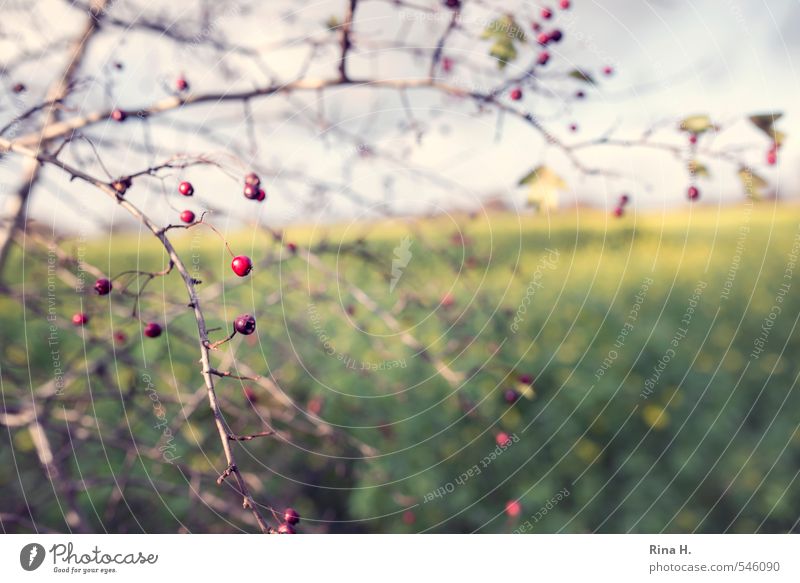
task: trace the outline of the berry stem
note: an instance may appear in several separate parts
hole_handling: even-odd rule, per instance
[[[238,333],[234,329],[227,337],[221,340],[208,344],[207,342],[207,348],[210,350],[215,350],[221,345],[230,341]]]

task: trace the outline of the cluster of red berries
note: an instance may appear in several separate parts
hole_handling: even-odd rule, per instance
[[[178,191],[181,195],[189,197],[189,196],[193,196],[194,192],[193,186],[190,182],[186,181],[181,181],[178,186]],[[180,217],[181,221],[187,224],[194,223],[195,219],[195,213],[188,209],[181,212]]]
[[[266,197],[264,190],[260,188],[260,178],[254,173],[250,173],[245,178],[245,184],[244,193],[245,197],[261,201],[263,201]],[[232,269],[237,276],[244,277],[249,274],[253,266],[252,260],[248,257],[243,255],[234,257],[231,264]],[[193,196],[194,192],[193,185],[187,181],[181,181],[178,186],[179,193],[184,196]],[[195,219],[195,214],[189,210],[184,210],[180,216],[181,220],[185,223],[193,223]]]
[[[542,25],[534,20],[531,24],[533,30],[538,33],[537,37],[537,41],[540,46],[545,47],[551,43],[557,43],[561,41],[563,37],[563,32],[559,29],[554,29],[548,32],[542,30]],[[544,66],[550,61],[550,53],[544,50],[539,53],[536,61],[539,66]],[[543,7],[540,14],[543,20],[551,20],[554,16],[554,11],[548,7]],[[561,0],[559,4],[561,9],[566,10],[570,8],[571,4],[570,0]]]
[[[97,294],[103,296],[108,295],[113,289],[113,284],[111,280],[107,278],[98,278],[95,282],[93,287]],[[150,338],[155,338],[160,336],[162,332],[161,326],[153,322],[145,324],[144,331],[144,335]],[[85,326],[89,321],[89,316],[83,312],[76,312],[71,319],[74,326]],[[124,342],[127,338],[123,332],[118,332],[114,334],[114,339],[119,343]]]
[[[616,207],[613,214],[617,217],[622,217],[625,211],[624,210],[627,205],[630,201],[630,197],[626,194],[622,194],[619,199]]]
[[[279,534],[296,534],[295,526],[300,520],[300,516],[297,511],[292,508],[288,508],[284,511],[283,518],[284,522],[278,527],[277,532]]]
[[[540,32],[537,37],[537,41],[542,47],[546,46],[550,43],[557,43],[561,41],[563,37],[563,32],[559,29],[555,29],[549,32]]]
[[[245,183],[243,191],[245,198],[261,202],[266,199],[266,192],[261,186],[261,182],[260,177],[256,174],[251,172],[245,176]]]

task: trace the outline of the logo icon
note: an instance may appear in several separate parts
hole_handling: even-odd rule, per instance
[[[403,274],[403,270],[409,263],[412,257],[410,249],[412,242],[410,238],[407,235],[393,251],[395,256],[392,262],[392,268],[390,286],[390,293],[392,293]]]
[[[45,558],[45,550],[43,546],[37,543],[30,543],[23,547],[20,553],[20,563],[23,569],[27,571],[33,571],[40,567]]]

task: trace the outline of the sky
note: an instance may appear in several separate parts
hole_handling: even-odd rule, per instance
[[[523,207],[527,190],[515,186],[519,178],[541,163],[553,168],[568,184],[560,200],[564,207],[579,202],[607,208],[625,191],[640,210],[674,209],[686,204],[686,156],[642,147],[584,149],[580,156],[587,166],[610,169],[623,177],[589,177],[576,170],[557,148],[545,147],[539,134],[520,121],[491,115],[474,116],[474,106],[422,91],[404,105],[395,92],[346,89],[328,92],[322,105],[316,95],[297,95],[292,103],[269,99],[251,103],[260,164],[272,171],[268,204],[258,211],[260,219],[275,224],[309,221],[312,211],[333,220],[370,217],[390,197],[395,212],[434,212],[454,207],[473,208],[496,196]],[[796,0],[754,1],[705,0],[603,1],[574,0],[571,10],[559,13],[555,24],[565,32],[564,42],[550,47],[552,59],[545,76],[579,67],[590,71],[601,81],[580,104],[528,94],[520,105],[536,114],[552,133],[569,145],[606,135],[631,139],[656,126],[651,140],[686,147],[686,135],[675,131],[678,121],[689,114],[708,113],[724,130],[701,138],[703,148],[744,148],[744,157],[787,198],[796,199],[800,190],[800,111],[800,84],[796,59],[800,54],[800,3]],[[235,55],[221,56],[201,49],[178,49],[151,32],[109,30],[92,47],[85,66],[92,89],[81,95],[81,112],[110,106],[139,107],[164,96],[176,75],[184,72],[197,92],[251,87],[266,79],[264,70]],[[321,35],[321,23],[330,15],[341,14],[344,2],[271,0],[248,11],[224,13],[212,26],[238,43],[263,53],[273,73],[290,79],[307,55],[301,47],[277,48],[287,39]],[[373,39],[402,39],[407,48],[430,47],[440,34],[447,17],[425,19],[380,0],[365,0],[356,15],[357,45],[350,62],[351,76],[406,77],[420,74],[421,62],[407,51],[384,48]],[[243,141],[242,106],[211,106],[165,117],[155,137],[156,159],[180,152],[207,153]],[[32,39],[65,35],[78,28],[81,15],[63,2],[40,0],[22,15],[9,0],[0,48],[4,61]],[[113,205],[88,200],[86,191],[50,172],[30,211],[36,218],[93,230],[92,214],[107,216]],[[192,171],[191,178],[214,204],[227,204],[244,220],[253,215],[236,182],[209,170]],[[708,161],[711,177],[698,180],[704,204],[717,204],[743,200],[735,165]],[[94,127],[94,137],[122,139],[124,146],[105,162],[121,172],[144,162],[134,146],[142,141],[143,129],[132,124]],[[456,36],[446,52],[456,63],[445,81],[469,85],[478,82],[463,63],[482,61],[489,67],[488,43]],[[120,15],[131,19],[159,16],[174,23],[174,30],[191,32],[193,1],[169,6],[153,2],[120,4]],[[769,141],[746,121],[747,114],[782,112],[777,127],[789,135],[775,168],[763,164]],[[309,201],[305,183],[287,178],[299,174],[357,190],[367,200],[355,204],[340,196],[324,206]],[[462,23],[479,31],[484,13],[479,4],[508,7],[526,26],[536,17],[542,3],[466,1]],[[361,159],[357,147],[347,148],[334,140],[335,128],[364,132],[372,144],[397,156],[394,164]],[[152,188],[139,201],[166,221],[175,210],[159,188]],[[335,67],[336,53],[321,51],[308,75],[330,76]],[[32,100],[51,62],[42,60],[26,71]],[[15,162],[2,161],[3,196],[14,186]],[[215,135],[185,134],[185,124],[199,122]],[[313,116],[323,106],[334,129],[313,124]],[[408,130],[409,109],[425,131],[418,136]],[[605,79],[599,70],[611,63],[614,75]],[[564,91],[566,86],[555,81],[544,90]],[[123,72],[110,71],[111,62],[125,64]],[[419,0],[420,4],[438,7],[438,0]],[[241,153],[242,172],[249,162]],[[3,103],[4,115],[15,105]],[[83,202],[67,202],[67,195]]]

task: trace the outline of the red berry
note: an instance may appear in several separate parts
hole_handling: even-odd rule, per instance
[[[575,132],[579,129],[578,128],[577,124],[574,123],[569,126],[570,131]]]
[[[563,34],[561,30],[557,29],[554,29],[549,35],[549,39],[551,42],[555,42],[557,43],[561,41],[563,37]]]
[[[244,394],[247,399],[250,403],[256,403],[258,399],[257,395],[253,389],[249,387],[245,387],[244,390]]]
[[[537,63],[542,66],[546,65],[551,57],[547,51],[542,51],[539,55],[537,59]]]
[[[234,329],[239,333],[245,335],[250,335],[255,331],[256,327],[256,320],[251,314],[245,314],[241,315],[234,320]]]
[[[445,4],[446,7],[454,9],[460,8],[461,4],[460,0],[445,0],[444,4]]]
[[[537,37],[537,42],[542,46],[546,46],[547,44],[550,40],[550,35],[545,32],[541,32]]]
[[[548,19],[552,18],[553,14],[552,10],[550,8],[546,7],[542,9],[541,14],[542,18],[547,19]]]
[[[158,323],[150,322],[145,325],[144,331],[144,335],[150,338],[156,338],[160,336],[162,332],[162,328]]]
[[[114,109],[111,114],[111,118],[115,121],[119,122],[123,122],[127,117],[127,113],[120,109]]]
[[[451,72],[454,66],[454,62],[452,58],[448,57],[444,57],[442,60],[442,68],[444,72]]]
[[[619,206],[615,208],[613,213],[615,217],[620,217],[624,216],[624,210],[622,206]]]
[[[321,412],[324,404],[324,400],[319,397],[312,397],[308,403],[307,408],[310,413],[314,415],[319,415]]]
[[[266,193],[264,189],[263,188],[259,188],[258,193],[256,200],[259,202],[263,202],[266,198]]]
[[[181,92],[188,90],[189,86],[189,85],[186,79],[182,76],[180,76],[176,81],[176,89]]]
[[[112,283],[109,279],[105,278],[100,278],[96,280],[94,286],[95,292],[99,295],[105,295],[109,294],[113,287]]]
[[[278,534],[296,534],[296,531],[293,526],[284,523],[279,526],[277,530]]]
[[[578,99],[582,99],[585,97],[585,93],[584,92],[579,90],[579,91],[576,92],[575,97]]]
[[[533,381],[534,380],[532,376],[527,374],[523,374],[518,377],[518,381],[523,384],[532,385]]]
[[[72,324],[76,326],[83,326],[88,323],[89,319],[88,315],[82,312],[78,312],[80,313],[75,313],[72,317]]]
[[[180,217],[181,221],[188,224],[195,222],[195,215],[193,211],[189,210],[185,210],[181,212]]]
[[[504,392],[504,399],[507,403],[512,404],[516,402],[521,396],[519,392],[513,389],[509,389]]]
[[[505,507],[505,511],[508,516],[513,518],[518,516],[521,512],[522,508],[520,503],[515,500],[511,500],[506,503]]]
[[[408,510],[403,513],[402,518],[403,523],[407,525],[413,525],[416,521],[416,517],[413,511]]]
[[[232,261],[231,266],[234,273],[240,277],[244,277],[249,274],[252,269],[253,265],[251,259],[246,256],[236,256]]]
[[[510,93],[510,98],[515,101],[519,101],[522,97],[523,95],[521,88],[518,87],[513,89]]]
[[[258,199],[259,195],[259,187],[254,185],[246,184],[243,191],[245,198],[252,200]]]
[[[496,441],[497,445],[502,446],[506,445],[507,444],[511,441],[509,435],[504,432],[499,432],[496,436]]]
[[[245,177],[245,185],[257,186],[256,187],[260,186],[260,178],[255,172],[249,172]]]
[[[540,32],[542,27],[541,24],[535,21],[532,21],[531,23],[531,27],[534,32]]]
[[[117,344],[122,344],[126,342],[127,340],[127,336],[124,332],[120,331],[116,332],[115,332],[113,336],[114,340]]]
[[[571,7],[571,3],[570,0],[561,0],[560,3],[560,8],[566,10],[570,8]]]
[[[630,202],[630,198],[628,194],[622,194],[619,201],[621,207],[622,206],[626,205]]]
[[[698,188],[694,186],[690,186],[687,193],[690,200],[696,200],[700,197],[700,193]]]
[[[183,181],[179,184],[178,189],[179,193],[184,196],[192,196],[194,192],[193,186],[189,181]]]
[[[293,254],[297,252],[297,245],[293,242],[289,242],[287,245],[287,250],[291,253]]]
[[[294,509],[290,507],[285,509],[284,514],[284,520],[287,524],[296,525],[300,520],[300,516],[298,512]]]
[[[608,76],[612,75],[614,71],[612,67],[610,66],[606,66],[605,68],[604,66],[603,73],[607,76]]]
[[[697,134],[692,133],[689,137],[689,143],[693,145],[697,143],[698,139],[698,138]]]
[[[12,87],[12,91],[16,94],[22,93],[26,90],[26,86],[22,83],[17,83]]]
[[[766,160],[768,165],[775,165],[777,161],[777,152],[773,147],[773,149],[768,150]]]
[[[452,307],[455,303],[455,299],[453,295],[449,293],[446,293],[442,298],[440,304],[441,302],[442,307],[447,308]]]

